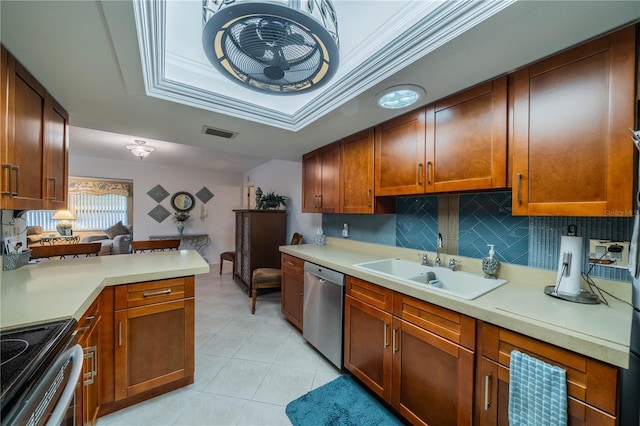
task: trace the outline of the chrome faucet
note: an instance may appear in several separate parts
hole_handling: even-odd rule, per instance
[[[438,235],[436,247],[436,253],[435,266],[440,266],[441,264],[440,253],[440,249],[444,248],[443,247],[442,242],[442,237],[441,233],[438,233]]]
[[[422,263],[420,263],[424,266],[430,266],[428,262],[428,258],[426,253],[425,253],[423,254],[422,255]]]
[[[460,260],[454,259],[456,258],[451,258],[449,261],[449,269],[452,271],[456,271],[456,263],[462,263],[462,261]]]

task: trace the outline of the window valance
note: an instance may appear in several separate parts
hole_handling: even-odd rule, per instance
[[[132,188],[131,182],[124,182],[100,180],[88,180],[69,178],[68,192],[71,194],[82,194],[80,193],[95,195],[105,195],[112,194],[126,196],[131,196]]]

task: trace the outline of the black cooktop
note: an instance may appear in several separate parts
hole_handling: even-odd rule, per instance
[[[76,322],[73,318],[44,324],[15,329],[0,333],[0,398],[2,411],[14,404],[14,399],[25,392],[43,371],[48,363],[59,351],[66,344]]]

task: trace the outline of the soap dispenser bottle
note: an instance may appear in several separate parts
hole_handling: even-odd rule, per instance
[[[343,225],[342,235],[345,239],[346,238],[350,237],[349,230],[348,222],[347,224],[346,221]]]
[[[500,264],[500,262],[495,255],[494,246],[493,244],[486,244],[490,248],[488,256],[482,258],[482,269],[485,274],[485,278],[496,279],[496,274]]]

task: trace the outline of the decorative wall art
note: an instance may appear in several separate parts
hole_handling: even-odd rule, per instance
[[[147,196],[148,194],[152,199],[158,203],[159,203],[163,200],[168,196],[171,195],[159,184],[147,192]]]
[[[213,195],[206,187],[204,187],[198,191],[195,195],[199,199],[205,204],[212,198],[214,197],[214,193]]]
[[[170,212],[165,208],[161,205],[158,205],[152,209],[148,214],[148,215],[159,223],[163,222],[166,218],[170,216]]]

